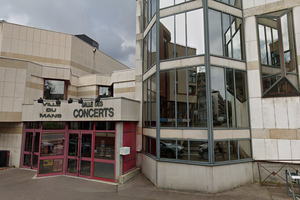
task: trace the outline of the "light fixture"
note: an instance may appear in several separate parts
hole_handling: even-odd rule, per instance
[[[99,94],[95,101],[96,102],[100,102],[100,96]]]
[[[40,96],[40,99],[38,99],[38,103],[43,103],[43,100]]]
[[[73,99],[71,98],[69,98],[68,103],[69,104],[73,103]]]
[[[61,105],[61,102],[58,98],[56,101],[56,105]]]
[[[82,104],[83,102],[82,98],[81,97],[78,101],[79,104]]]

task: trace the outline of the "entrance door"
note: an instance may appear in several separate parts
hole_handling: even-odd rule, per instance
[[[24,146],[23,157],[23,167],[29,168],[32,169],[37,169],[38,167],[38,162],[40,147],[40,132],[37,132],[33,131],[31,132],[25,132]]]
[[[67,174],[70,175],[79,176],[89,178],[91,178],[92,149],[93,139],[93,133],[91,132],[71,132],[68,134],[67,167]]]

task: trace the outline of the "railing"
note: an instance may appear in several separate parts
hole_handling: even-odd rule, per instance
[[[274,182],[274,180],[276,180],[275,182],[280,182],[284,183],[286,182],[285,175],[285,170],[295,171],[296,172],[297,170],[300,171],[300,159],[291,159],[289,160],[256,160],[258,168],[259,180],[261,185],[266,183],[264,182]],[[262,176],[265,175],[265,177]]]

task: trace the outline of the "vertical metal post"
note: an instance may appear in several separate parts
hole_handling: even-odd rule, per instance
[[[156,134],[156,154],[158,159],[160,159],[160,75],[159,70],[160,72],[160,48],[159,44],[160,34],[160,28],[159,24],[160,14],[159,6],[160,0],[156,0],[156,48],[156,91]]]
[[[209,163],[213,163],[214,154],[213,133],[213,126],[212,105],[211,87],[210,64],[210,54],[209,33],[208,12],[208,0],[203,0],[203,11],[204,27],[205,47],[205,61],[206,81],[206,90],[207,110],[207,116],[208,136],[208,143],[209,159]]]

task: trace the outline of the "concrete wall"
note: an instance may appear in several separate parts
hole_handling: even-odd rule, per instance
[[[158,162],[151,158],[143,154],[142,173],[155,185],[159,188],[163,189],[167,189],[189,191],[193,191],[209,193],[215,193],[231,189],[235,187],[253,182],[253,169],[252,162],[248,163],[234,164],[230,165],[218,166],[211,167],[185,164],[181,164],[164,162]]]

